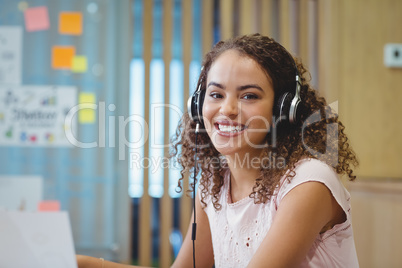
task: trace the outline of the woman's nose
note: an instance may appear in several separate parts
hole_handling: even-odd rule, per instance
[[[220,108],[220,113],[225,116],[230,117],[236,117],[238,114],[239,109],[237,99],[233,98],[226,98],[226,99],[222,104]]]

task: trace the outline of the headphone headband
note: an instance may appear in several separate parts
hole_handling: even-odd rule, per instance
[[[292,61],[294,65],[295,73],[295,80],[296,84],[293,94],[293,90],[288,90],[279,97],[277,102],[274,107],[274,114],[279,117],[279,122],[284,121],[293,124],[297,123],[297,120],[301,111],[300,110],[301,97],[300,94],[301,88],[301,84],[299,72],[296,62],[292,55],[280,44],[276,42],[283,50],[287,52]],[[204,70],[202,66],[199,82],[197,89],[189,99],[188,98],[187,107],[188,113],[192,121],[203,124],[202,108],[205,96],[205,90],[201,89],[204,78],[202,71]]]

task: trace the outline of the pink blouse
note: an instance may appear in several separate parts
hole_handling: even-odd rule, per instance
[[[283,178],[276,195],[264,204],[254,204],[254,199],[247,197],[235,203],[231,203],[229,191],[230,173],[229,169],[225,174],[219,202],[222,206],[221,210],[215,211],[210,197],[206,199],[207,206],[204,210],[208,216],[212,238],[215,263],[215,267],[246,267],[266,235],[283,197],[293,188],[308,181],[315,181],[323,183],[331,192],[335,199],[343,209],[347,217],[346,221],[317,236],[315,241],[304,260],[299,267],[328,267],[332,268],[341,267],[350,268],[359,267],[354,241],[351,219],[350,195],[344,187],[333,169],[325,163],[315,159],[307,159],[299,162],[295,168],[296,176],[289,181]]]

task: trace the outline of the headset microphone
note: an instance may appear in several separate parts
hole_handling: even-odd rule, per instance
[[[195,250],[196,230],[196,209],[195,198],[196,200],[195,191],[195,183],[197,171],[197,139],[199,131],[199,125],[198,121],[196,125],[195,136],[195,152],[194,159],[195,163],[194,170],[193,178],[194,182],[193,189],[193,213],[194,215],[192,227],[192,232],[193,252],[193,266],[194,268],[196,267],[195,262]]]

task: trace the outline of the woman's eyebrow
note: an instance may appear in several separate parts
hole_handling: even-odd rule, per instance
[[[225,89],[225,87],[221,84],[215,82],[212,82],[208,83],[207,87],[214,86],[219,87],[217,88]]]
[[[249,88],[253,88],[257,89],[261,91],[263,91],[263,90],[259,85],[255,84],[248,84],[250,85],[245,85],[238,87],[238,90],[241,91]]]
[[[249,88],[255,88],[261,91],[263,91],[263,90],[259,85],[255,84],[250,84],[246,85],[240,86],[236,89],[239,91],[245,90]],[[208,83],[208,86],[207,87],[211,86],[215,86],[222,89],[225,89],[225,85],[224,87],[223,85],[212,81],[213,82]]]

